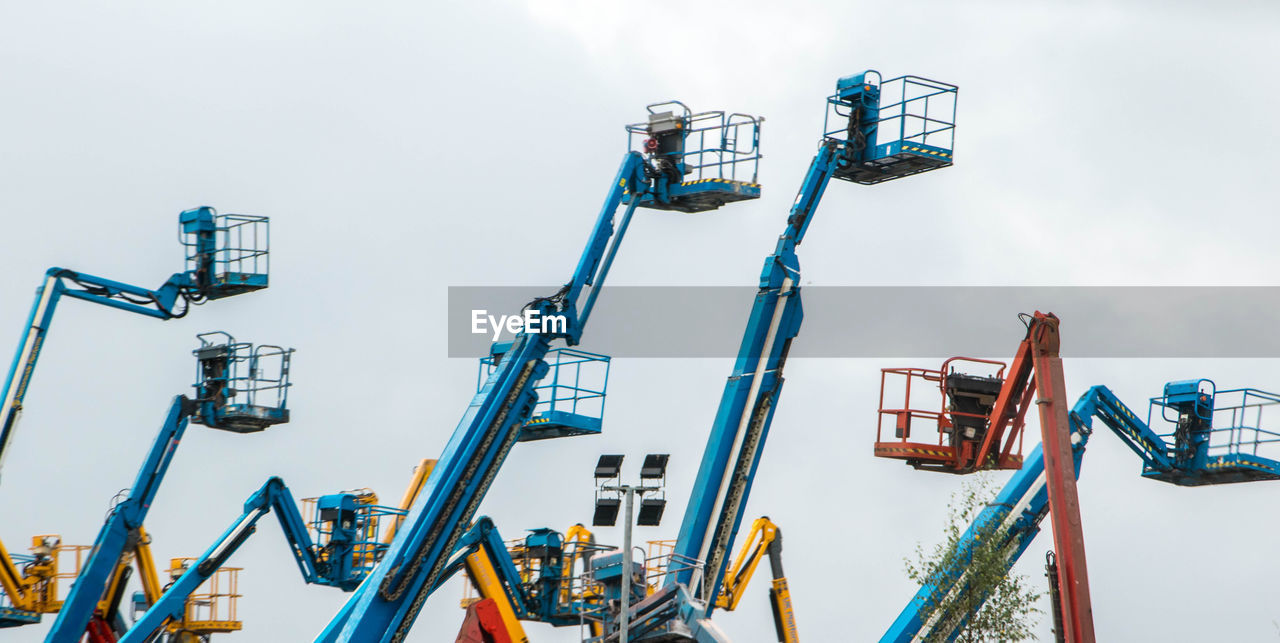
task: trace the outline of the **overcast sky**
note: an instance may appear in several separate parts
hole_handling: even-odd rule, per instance
[[[270,475],[281,475],[298,498],[365,486],[396,503],[418,458],[438,456],[474,390],[474,361],[447,358],[447,286],[555,286],[567,279],[624,150],[623,124],[642,119],[647,103],[677,98],[694,107],[763,114],[762,199],[704,215],[640,213],[612,270],[611,284],[754,286],[817,143],[824,101],[837,78],[869,68],[960,85],[955,167],[877,186],[832,185],[800,251],[805,285],[1276,285],[1276,165],[1280,9],[1273,3],[706,3],[486,2],[311,2],[7,3],[0,11],[0,213],[0,342],[16,341],[44,269],[59,265],[155,288],[182,265],[175,216],[196,205],[272,217],[272,286],[267,291],[212,303],[173,323],[67,300],[54,322],[0,486],[0,534],[11,551],[24,551],[32,534],[60,533],[67,542],[90,544],[116,491],[130,484],[172,397],[190,390],[195,333],[221,328],[244,340],[296,346],[291,423],[252,436],[190,428],[147,521],[157,559],[198,554],[240,513],[243,500]],[[941,536],[947,498],[962,482],[871,457],[880,367],[938,363],[910,360],[793,359],[746,516],[770,515],[781,527],[800,631],[809,642],[878,638],[913,594],[901,559]],[[1268,544],[1277,526],[1273,484],[1187,489],[1139,479],[1139,460],[1101,430],[1091,441],[1079,487],[1096,626],[1101,641],[1269,640],[1280,637],[1280,561]],[[604,436],[519,445],[481,507],[509,538],[538,525],[564,529],[591,516],[591,466],[599,453],[672,452],[667,521],[641,538],[674,537],[731,359],[627,359],[614,361]],[[335,589],[303,585],[273,519],[239,553],[244,631],[219,640],[309,641],[347,598]],[[1137,410],[1169,380],[1210,376],[1223,387],[1280,387],[1274,359],[1078,359],[1065,362],[1070,395],[1106,383]],[[773,640],[763,571],[737,611],[716,619],[739,642]],[[451,642],[462,619],[457,579],[430,600],[410,639]],[[1029,301],[1020,309],[989,310],[991,325],[1007,329],[1009,356],[1022,336],[1015,314],[1052,305]],[[1042,587],[1043,533],[1016,568]],[[576,633],[530,624],[534,643],[576,641]],[[6,631],[5,641],[41,641],[47,624]],[[725,315],[724,333],[738,335],[745,322],[746,303]],[[1178,318],[1133,318],[1156,336]],[[1062,319],[1063,346],[1082,328],[1090,319]],[[618,530],[600,529],[600,540],[620,541]]]

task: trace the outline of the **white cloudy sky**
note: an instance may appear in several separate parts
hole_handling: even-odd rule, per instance
[[[448,285],[555,285],[566,279],[623,150],[622,124],[640,119],[645,104],[664,99],[765,115],[762,200],[709,215],[644,214],[636,220],[612,274],[612,284],[753,286],[814,148],[825,98],[838,77],[869,68],[943,79],[961,86],[956,167],[880,186],[832,185],[801,252],[806,285],[1274,285],[1277,122],[1278,9],[1271,3],[673,3],[547,2],[9,3],[0,9],[0,209],[3,213],[0,329],[15,341],[40,275],[54,264],[154,287],[181,266],[173,229],[178,211],[198,204],[272,217],[273,269],[271,290],[209,305],[181,321],[163,323],[69,300],[54,324],[0,488],[0,538],[21,551],[32,534],[57,532],[69,542],[91,542],[114,492],[129,484],[171,397],[188,390],[194,333],[221,328],[243,339],[297,346],[292,424],[248,437],[191,428],[148,520],[158,558],[197,554],[239,513],[242,499],[271,474],[284,476],[298,497],[367,486],[396,501],[416,460],[438,454],[473,390],[473,362],[446,358],[444,298]],[[806,641],[869,640],[879,636],[912,594],[901,559],[940,532],[947,496],[960,482],[870,457],[879,369],[894,360],[794,360],[747,515],[768,514],[784,528],[790,582]],[[1080,486],[1096,624],[1103,641],[1268,640],[1280,635],[1279,561],[1267,545],[1276,525],[1268,484],[1185,490],[1139,479],[1139,462],[1110,434],[1093,438]],[[568,525],[590,517],[590,465],[600,452],[671,451],[672,516],[645,537],[672,537],[731,360],[616,360],[605,436],[519,446],[482,507],[510,537],[526,527]],[[302,585],[273,521],[241,552],[244,632],[226,637],[244,641],[309,641],[345,598],[339,591]],[[1069,392],[1105,382],[1137,407],[1171,378],[1214,377],[1222,386],[1278,387],[1274,360],[1068,360]],[[457,581],[433,598],[413,630],[416,641],[451,641],[461,620]],[[772,640],[765,584],[757,584],[737,612],[717,619],[738,641]],[[1035,543],[1018,569],[1039,581],[1047,534]],[[1014,310],[992,310],[992,324],[1008,325],[1011,352],[1020,336]],[[533,641],[576,641],[574,634],[531,624]],[[6,632],[7,641],[40,641],[47,625]],[[739,334],[744,319],[726,314],[725,333]],[[1134,319],[1157,332],[1177,319]]]

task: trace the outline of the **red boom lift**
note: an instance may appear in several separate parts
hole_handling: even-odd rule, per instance
[[[1073,643],[1095,642],[1080,513],[1072,453],[1068,414],[1070,410],[1060,355],[1059,320],[1054,314],[1037,312],[1021,316],[1028,329],[1011,365],[985,359],[951,358],[938,370],[911,368],[883,369],[875,456],[903,460],[917,469],[961,474],[990,469],[1019,469],[1022,463],[1021,446],[1025,417],[1033,402],[1039,408],[1047,490],[1059,573],[1057,587],[1060,602],[1064,640]],[[910,398],[913,380],[936,386],[943,396],[938,410],[911,409]],[[900,408],[885,407],[885,383],[892,375],[906,378],[906,393]],[[929,443],[910,441],[913,420],[924,420],[936,426],[937,440]],[[991,375],[972,375],[955,371],[956,364],[983,365],[996,372]],[[886,418],[893,418],[894,439],[886,440],[882,429]]]

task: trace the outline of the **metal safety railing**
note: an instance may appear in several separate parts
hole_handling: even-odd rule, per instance
[[[760,125],[764,119],[746,114],[717,111],[694,113],[679,100],[648,105],[647,110],[652,116],[670,112],[683,121],[684,135],[683,160],[685,167],[684,183],[707,179],[723,179],[753,183],[757,182],[760,153]],[[646,154],[653,151],[645,146],[650,136],[648,122],[627,125],[628,149]]]
[[[57,611],[92,550],[92,546],[63,544],[58,534],[40,534],[32,537],[32,544],[29,549],[30,554],[12,554],[12,562],[22,571],[25,583],[31,583],[29,591],[32,598],[31,611],[39,613],[53,613]],[[16,607],[4,591],[0,591],[0,607]]]
[[[534,387],[538,393],[539,401],[535,408],[535,415],[547,414],[553,412],[566,412],[575,415],[601,418],[604,413],[610,357],[573,349],[563,348],[550,351],[544,359],[550,367],[548,375]]]
[[[569,617],[593,614],[603,594],[603,586],[595,580],[587,562],[595,555],[615,551],[613,547],[591,543],[574,541],[565,544],[560,560],[562,565],[567,561],[573,561],[569,567],[552,570],[551,575],[561,578],[557,600],[559,617]],[[520,583],[529,586],[542,577],[543,563],[541,556],[529,555],[524,539],[514,539],[504,541],[508,553],[518,573]],[[464,582],[460,607],[465,608],[481,599],[471,582]]]
[[[955,410],[948,403],[945,383],[947,375],[956,373],[956,365],[965,364],[993,371],[991,377],[1002,380],[1007,365],[1002,361],[964,357],[954,357],[944,361],[940,369],[930,369],[911,367],[881,369],[881,381],[877,423],[877,442],[900,441],[904,443],[911,441],[911,429],[915,420],[921,420],[937,431],[936,442],[939,446],[953,446],[950,429],[965,419],[984,421],[990,419],[985,415]],[[918,390],[922,385],[932,399],[936,394],[937,406],[912,406],[913,389]],[[902,391],[902,397],[892,399],[886,404],[886,392],[892,389]],[[889,419],[892,433],[886,438],[885,420]]]
[[[405,509],[378,504],[378,496],[369,488],[340,492],[355,496],[356,506],[353,526],[356,532],[356,539],[350,543],[352,573],[359,578],[367,576],[382,558],[390,546],[389,532],[408,513]],[[332,523],[321,519],[318,510],[319,497],[300,499],[303,519],[309,528],[313,542],[323,549],[332,539],[333,535]]]
[[[880,93],[878,115],[864,124],[877,124],[876,146],[897,142],[922,144],[949,151],[953,149],[958,86],[910,75],[882,81],[878,72],[868,71],[868,83],[873,74]],[[834,95],[828,98],[828,107],[824,124],[824,137],[830,140],[845,141],[848,136],[847,122],[850,115],[849,105]]]
[[[645,563],[647,591],[650,595],[666,584],[669,575],[677,574],[690,570],[704,567],[703,561],[685,556],[676,553],[675,548],[677,543],[675,539],[646,541]]]
[[[53,567],[56,571],[50,580],[50,584],[47,590],[49,599],[60,604],[65,598],[72,584],[78,576],[83,566],[87,563],[93,547],[88,545],[73,545],[63,544],[58,535],[48,534],[34,536],[31,551],[35,551],[47,546],[51,542],[55,543],[52,548]]]
[[[231,567],[221,567],[206,579],[185,601],[182,621],[170,623],[167,629],[171,631],[188,631],[201,634],[239,630],[242,626],[237,615],[238,600],[242,597],[238,587],[239,573],[243,568]],[[188,570],[197,559],[188,557],[171,558],[170,575],[175,579]]]
[[[1208,387],[1205,391],[1213,400],[1212,416],[1199,418],[1210,421],[1208,456],[1218,456],[1244,454],[1275,459],[1280,458],[1280,447],[1271,446],[1280,444],[1280,427],[1268,428],[1265,410],[1280,404],[1280,395],[1252,388],[1244,388],[1214,391],[1212,381],[1204,380]],[[1170,444],[1176,443],[1177,435],[1176,429],[1161,433],[1152,422],[1157,419],[1163,422],[1163,426],[1177,425],[1179,419],[1174,406],[1168,403],[1164,397],[1151,398],[1148,416],[1148,425]]]
[[[257,275],[266,276],[269,272],[269,222],[267,217],[237,214],[215,214],[215,224],[212,257],[209,257],[212,275],[215,281],[243,282],[248,280],[240,275]],[[207,247],[191,234],[183,233],[180,227],[179,240],[186,249],[186,266],[188,271],[195,271],[201,268],[206,258]]]
[[[544,358],[549,367],[547,374],[533,387],[539,399],[534,408],[533,418],[555,420],[570,416],[598,421],[602,419],[607,392],[610,357],[570,348],[551,349]],[[495,360],[492,356],[481,358],[481,367],[478,371],[476,391],[480,391],[495,368]]]
[[[206,372],[201,364],[197,364],[199,385],[214,386],[224,391],[230,402],[234,397],[234,405],[283,409],[287,407],[287,395],[291,384],[289,380],[291,355],[295,350],[273,345],[254,345],[247,342],[238,342],[230,334],[220,331],[198,334],[201,345],[195,352],[199,355],[203,350],[218,347],[225,347],[227,355],[225,371],[212,377]]]

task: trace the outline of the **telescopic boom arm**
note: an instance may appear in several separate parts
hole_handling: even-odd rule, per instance
[[[307,583],[341,585],[334,583],[318,571],[325,563],[317,559],[318,549],[313,542],[292,495],[281,478],[272,477],[246,500],[243,515],[233,523],[211,547],[186,570],[134,624],[120,641],[124,643],[144,642],[170,618],[180,618],[188,596],[227,562],[230,557],[256,532],[258,521],[268,513],[274,512],[279,522],[300,572]]]
[[[1007,573],[1040,531],[1040,524],[1050,510],[1045,463],[1041,447],[1037,445],[1019,470],[1014,472],[994,501],[981,511],[962,536],[958,550],[961,555],[952,558],[952,566],[942,571],[935,582],[923,585],[881,639],[881,643],[901,643],[930,640],[953,640],[972,613],[956,609],[956,596],[965,590],[966,583],[967,553],[982,534],[998,534],[1003,540],[1002,550],[1006,557],[1005,569]],[[1087,395],[1076,403],[1071,416],[1071,442],[1074,473],[1078,477],[1087,442],[1092,432],[1086,420],[1090,402]],[[973,605],[973,612],[982,606],[980,601]]]
[[[696,150],[686,144],[699,119],[710,114],[717,140],[724,141],[723,133],[735,125],[721,113],[690,114],[683,106],[673,102],[685,111],[658,112],[651,106],[648,124],[628,129],[650,136],[644,147],[649,157],[630,150],[616,174],[579,261],[569,281],[553,295],[533,300],[525,306],[543,317],[562,316],[567,320],[564,330],[544,333],[519,332],[511,343],[495,344],[493,369],[469,405],[410,512],[398,530],[385,558],[316,639],[320,642],[355,641],[381,642],[402,641],[428,597],[443,580],[448,563],[497,473],[533,413],[538,397],[533,388],[550,370],[545,358],[554,340],[563,340],[567,346],[577,345],[637,206],[691,212],[712,210],[725,203],[759,196],[759,186],[734,180],[682,181],[687,175],[738,163],[734,161],[694,166],[685,162]],[[759,124],[753,119],[743,124],[754,128]],[[714,152],[721,155],[730,151],[718,148]],[[752,158],[759,158],[753,142]]]
[[[2,467],[23,407],[23,402],[61,296],[66,296],[162,320],[180,318],[186,315],[191,305],[268,287],[268,255],[267,218],[242,215],[218,215],[213,208],[205,206],[182,212],[179,216],[180,235],[187,250],[187,270],[173,275],[158,288],[153,290],[62,268],[49,268],[39,288],[11,366],[0,394],[0,463]]]
[[[725,386],[676,543],[673,558],[699,562],[668,576],[667,585],[681,584],[705,606],[691,610],[701,618],[713,611],[737,531],[741,521],[783,384],[783,371],[791,343],[803,322],[797,248],[803,240],[829,182],[834,178],[862,184],[874,184],[951,165],[955,86],[910,76],[882,81],[878,72],[869,71],[838,80],[835,94],[827,99],[829,120],[820,146],[807,172],[772,255],[765,260],[755,301],[749,316],[733,371]],[[917,136],[906,136],[905,123],[912,118],[912,102],[922,108],[930,101],[949,101],[949,110],[935,110]],[[895,103],[896,88],[881,98],[886,87],[902,87],[902,98]]]

